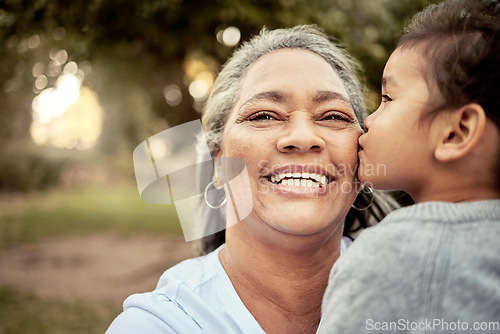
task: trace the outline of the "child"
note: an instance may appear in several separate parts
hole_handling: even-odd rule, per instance
[[[447,0],[437,5],[431,5],[415,16],[388,61],[382,79],[382,104],[365,122],[366,133],[359,138],[359,177],[364,183],[380,189],[400,189],[410,194],[417,204],[394,211],[378,225],[363,232],[348,250],[334,265],[323,301],[321,333],[345,333],[401,332],[500,333],[500,51],[500,5],[498,1]]]

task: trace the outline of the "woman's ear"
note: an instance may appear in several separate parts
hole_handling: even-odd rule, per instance
[[[213,185],[218,189],[221,187],[220,183],[220,179],[221,175],[219,175],[220,169],[221,164],[222,150],[217,144],[214,151],[213,160],[213,170],[214,180],[218,183]]]
[[[486,115],[483,108],[478,103],[470,103],[452,112],[445,117],[446,121],[440,126],[440,131],[437,144],[435,148],[434,157],[441,162],[450,162],[462,158],[471,152],[484,134],[486,121]]]
[[[214,151],[213,160],[214,158],[214,163],[215,165],[220,164],[220,160],[222,155],[222,150],[219,145],[216,145]]]

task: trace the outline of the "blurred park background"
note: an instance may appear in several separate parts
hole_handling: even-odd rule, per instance
[[[366,101],[370,111],[375,109],[380,100],[380,77],[385,63],[408,19],[427,4],[438,1],[423,0],[71,0],[0,0],[0,333],[102,333],[120,311],[123,298],[134,292],[151,290],[162,271],[181,259],[192,255],[192,246],[183,242],[181,229],[173,206],[147,204],[141,201],[135,183],[132,156],[133,149],[148,137],[170,127],[199,118],[203,103],[221,66],[235,48],[263,27],[274,28],[315,23],[340,41],[361,64],[360,75],[367,88]]]

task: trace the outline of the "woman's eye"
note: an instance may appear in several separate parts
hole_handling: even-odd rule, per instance
[[[348,122],[352,122],[353,120],[348,116],[343,113],[338,112],[334,112],[332,113],[328,113],[321,119],[324,120],[343,121]]]
[[[259,112],[252,115],[247,119],[250,121],[264,121],[277,120],[277,117],[272,114],[268,112]]]
[[[382,97],[382,103],[384,103],[392,101],[392,99],[389,95],[385,94],[383,94]]]

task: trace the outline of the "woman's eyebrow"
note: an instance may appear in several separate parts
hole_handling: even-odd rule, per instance
[[[248,99],[240,106],[239,110],[244,110],[247,106],[260,101],[271,101],[277,103],[285,103],[291,99],[291,94],[281,91],[264,91],[253,96]],[[318,91],[313,94],[312,99],[313,103],[322,103],[334,100],[336,100],[346,104],[346,105],[351,106],[350,100],[342,94],[337,92],[325,90],[323,91]]]
[[[350,100],[342,94],[337,92],[331,91],[318,91],[313,95],[312,100],[312,101],[316,103],[320,103],[327,102],[333,100],[339,100],[346,103],[350,105]]]
[[[252,104],[258,101],[264,101],[262,100],[270,101],[278,103],[283,103],[290,99],[291,95],[287,93],[279,91],[265,91],[260,93],[259,93],[251,97],[244,102],[242,104],[239,109],[241,109],[240,110],[244,108],[248,105]]]

